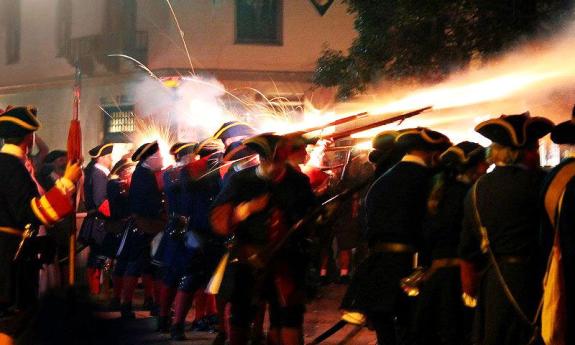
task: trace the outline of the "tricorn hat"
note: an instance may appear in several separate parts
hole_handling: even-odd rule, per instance
[[[554,143],[559,144],[567,144],[571,145],[575,144],[575,105],[572,111],[572,119],[561,123],[554,127],[551,133],[551,139]]]
[[[243,122],[237,121],[231,121],[223,124],[216,132],[213,136],[214,139],[220,139],[223,143],[226,139],[241,136],[246,136],[246,137],[255,135],[256,131],[248,124]]]
[[[175,160],[178,161],[182,159],[185,156],[189,154],[194,153],[198,144],[194,142],[181,142],[173,145],[170,149],[170,154],[174,156]]]
[[[153,141],[155,142],[146,143],[140,146],[134,153],[131,158],[133,162],[143,161],[154,154],[159,151],[159,146],[157,141]]]
[[[119,173],[125,169],[135,166],[135,164],[132,160],[127,158],[123,158],[115,164],[110,172],[110,176],[118,175]]]
[[[398,134],[395,140],[395,144],[401,149],[407,152],[411,150],[438,151],[443,151],[452,145],[448,137],[441,133],[424,127],[419,127],[417,128],[407,129]]]
[[[484,147],[474,142],[464,141],[452,146],[442,153],[440,157],[441,163],[445,166],[452,169],[461,170],[474,165],[480,161],[485,159],[485,153],[486,151]]]
[[[395,152],[398,148],[395,142],[396,138],[403,130],[389,130],[378,133],[372,140],[372,144],[373,150],[369,153],[368,160],[372,163],[376,164],[385,156]]]
[[[89,153],[92,159],[95,159],[112,153],[113,151],[113,143],[110,143],[106,144],[102,144],[95,147],[89,150]]]
[[[223,161],[228,162],[235,161],[256,154],[254,150],[240,142],[234,142],[228,146],[225,150],[223,157]]]
[[[40,125],[39,121],[37,119],[37,109],[30,106],[18,106],[16,107],[8,106],[6,110],[0,114],[0,137],[5,138],[17,138],[26,136],[26,135],[39,129]]]
[[[197,145],[194,151],[195,153],[196,154],[203,158],[204,157],[211,154],[216,152],[220,152],[224,150],[224,148],[223,144],[219,140],[212,138],[208,138],[201,140]]]
[[[262,158],[267,160],[271,160],[275,159],[278,146],[278,144],[282,138],[282,136],[276,134],[270,133],[264,133],[249,138],[244,140],[242,143],[256,152]]]
[[[531,117],[528,111],[524,113],[515,115],[502,115],[497,118],[487,120],[479,124],[475,127],[475,131],[479,133],[493,142],[505,146],[519,149],[526,148],[536,143],[542,137],[549,133],[553,128],[554,124],[546,118],[542,117]]]

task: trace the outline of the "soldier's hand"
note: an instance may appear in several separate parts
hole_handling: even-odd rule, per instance
[[[258,212],[262,210],[268,205],[269,199],[269,194],[265,194],[263,195],[255,198],[251,200],[246,203],[248,207],[248,213],[251,214]]]
[[[268,193],[237,205],[234,213],[236,221],[242,221],[248,218],[249,216],[262,210],[266,207],[269,201],[269,197]]]
[[[74,184],[76,184],[82,175],[82,171],[81,164],[78,162],[73,163],[69,161],[66,167],[63,178],[64,178],[73,183]]]

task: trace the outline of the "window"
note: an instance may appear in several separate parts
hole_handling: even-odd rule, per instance
[[[129,136],[135,131],[135,120],[134,107],[131,105],[122,105],[118,106],[110,106],[102,107],[104,122],[104,142],[126,142],[129,140]]]
[[[245,44],[257,44],[282,45],[282,0],[236,0],[236,43]]]
[[[21,23],[20,12],[21,14],[20,5],[20,0],[11,0],[5,2],[5,18],[6,42],[6,64],[13,64],[18,62],[20,58],[20,40],[21,32],[20,27]]]

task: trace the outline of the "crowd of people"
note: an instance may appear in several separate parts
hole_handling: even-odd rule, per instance
[[[176,341],[186,340],[185,323],[189,310],[194,309],[192,330],[217,332],[214,344],[264,344],[303,345],[305,306],[317,285],[329,283],[329,258],[337,257],[335,280],[348,286],[340,307],[345,317],[353,313],[357,322],[375,331],[378,344],[570,344],[573,307],[570,270],[575,257],[571,233],[575,200],[575,160],[569,155],[555,168],[539,166],[539,140],[548,134],[556,144],[575,145],[575,121],[568,121],[555,126],[550,120],[528,114],[504,115],[479,123],[474,129],[493,143],[488,148],[469,141],[453,144],[446,135],[425,127],[383,132],[374,137],[368,163],[350,152],[342,165],[309,166],[308,150],[318,141],[299,132],[282,135],[258,132],[248,124],[236,121],[225,123],[211,136],[198,142],[177,143],[169,150],[176,163],[165,169],[158,141],[146,143],[113,164],[114,143],[100,144],[89,151],[91,160],[81,172],[80,162],[66,162],[66,151],[53,151],[41,159],[45,164],[34,170],[30,152],[39,124],[34,107],[10,107],[0,115],[0,136],[4,141],[0,156],[0,332],[16,338],[25,332],[22,320],[38,309],[39,270],[67,255],[66,239],[73,217],[77,182],[83,177],[83,200],[87,215],[79,231],[78,241],[90,249],[85,272],[90,295],[100,295],[102,282],[110,279],[113,293],[107,308],[120,311],[122,321],[134,319],[134,292],[142,281],[145,307],[157,319],[156,330]],[[262,330],[267,312],[268,330]]]

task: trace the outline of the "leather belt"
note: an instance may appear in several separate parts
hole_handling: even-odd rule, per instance
[[[416,249],[412,246],[407,244],[402,243],[386,242],[378,242],[370,247],[370,252],[375,253],[383,252],[384,253],[414,253]]]
[[[460,259],[458,258],[443,258],[439,259],[436,259],[432,260],[431,268],[432,270],[436,270],[441,268],[452,267],[456,267],[460,266]]]

